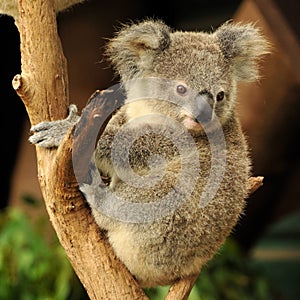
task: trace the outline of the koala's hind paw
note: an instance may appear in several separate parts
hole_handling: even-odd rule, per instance
[[[62,120],[52,121],[45,121],[35,125],[31,127],[30,132],[34,133],[29,139],[30,143],[39,145],[41,147],[47,148],[54,147],[58,147],[62,141],[69,128],[74,125],[78,122],[80,117],[77,114],[77,109],[76,105],[72,104],[69,107],[69,114],[67,118]]]

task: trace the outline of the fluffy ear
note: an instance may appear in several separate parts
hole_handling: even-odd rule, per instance
[[[168,47],[170,42],[170,28],[160,21],[144,21],[144,22],[126,27],[119,32],[115,38],[111,39],[107,46],[106,55],[120,75],[123,81],[130,79],[139,74],[139,75],[146,72],[151,69],[154,56]]]
[[[269,53],[270,45],[257,28],[250,24],[243,25],[241,24],[234,24],[227,22],[218,29],[214,34],[218,44],[219,44],[225,58],[233,67],[234,75],[237,81],[253,81],[259,78],[258,59],[263,55]]]

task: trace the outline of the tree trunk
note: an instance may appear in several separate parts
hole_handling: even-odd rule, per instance
[[[52,224],[64,249],[73,267],[88,293],[90,299],[148,299],[142,290],[125,267],[116,257],[111,247],[95,223],[87,205],[78,189],[76,180],[73,173],[72,164],[72,137],[70,133],[59,149],[44,149],[37,147],[38,176],[46,207]],[[21,51],[22,73],[13,79],[13,86],[25,104],[31,123],[35,124],[42,121],[60,119],[65,118],[69,102],[68,95],[68,84],[67,65],[57,31],[56,17],[52,0],[19,0],[19,18],[16,22],[20,35],[21,45]]]
[[[110,245],[94,221],[89,208],[78,189],[72,166],[72,156],[73,134],[71,129],[59,149],[45,149],[37,147],[38,176],[45,203],[51,222],[66,253],[73,267],[91,299],[148,299],[126,268],[115,255]],[[13,86],[24,103],[32,125],[47,120],[57,120],[65,117],[69,103],[67,65],[58,35],[53,0],[18,0],[19,12],[19,17],[16,24],[20,33],[22,72],[13,79]],[[186,299],[195,281],[195,276],[188,279],[181,280],[171,288],[167,299]]]

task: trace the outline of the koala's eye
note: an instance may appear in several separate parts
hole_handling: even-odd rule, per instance
[[[183,85],[182,86],[181,84],[177,86],[176,89],[177,93],[181,95],[183,95],[187,92],[187,88]]]
[[[224,91],[221,91],[217,94],[216,99],[218,102],[223,100],[225,96],[225,95]]]

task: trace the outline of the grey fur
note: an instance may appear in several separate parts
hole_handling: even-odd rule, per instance
[[[247,145],[235,112],[236,85],[239,80],[252,81],[258,78],[257,59],[268,52],[268,43],[256,28],[251,25],[226,23],[213,33],[173,31],[160,21],[148,21],[124,27],[108,44],[106,54],[120,76],[122,84],[127,92],[127,103],[112,118],[99,141],[94,155],[96,165],[102,176],[110,179],[109,186],[104,188],[102,180],[95,168],[90,169],[93,179],[91,185],[81,184],[80,187],[90,205],[97,224],[107,231],[108,238],[117,255],[124,263],[142,286],[166,285],[173,283],[176,279],[199,273],[202,267],[216,252],[230,233],[243,211],[248,193],[247,184],[250,173],[250,162]],[[179,140],[181,135],[188,134],[193,137],[194,143],[183,145],[181,153],[170,136],[166,133],[170,128],[170,120],[177,124],[172,131]],[[128,161],[136,176],[153,180],[154,184],[145,185],[141,188],[136,184],[129,184],[125,175],[129,174]],[[111,161],[111,150],[117,136],[121,146],[129,145],[127,162],[122,151],[115,153],[115,162]],[[150,90],[143,99],[143,89],[127,81],[148,77]],[[205,98],[211,110],[203,123],[197,121],[203,110],[202,102]],[[156,210],[146,210],[151,205],[159,211],[166,202],[169,207],[168,213],[157,217]],[[203,195],[209,195],[211,190],[217,191],[212,198],[200,205],[199,201]],[[168,100],[175,90],[180,101],[161,101],[159,95]],[[140,211],[128,209],[136,204],[146,207],[142,216]],[[42,146],[46,136],[30,139]],[[163,198],[172,193],[175,201],[163,202]],[[218,181],[210,180],[211,176],[221,171]],[[159,78],[159,84],[151,85],[151,78]],[[126,125],[126,134],[117,134]],[[188,164],[187,172],[182,173],[184,163]],[[164,115],[167,122],[162,122],[158,115]],[[199,165],[199,172],[193,160],[195,156]],[[225,138],[226,148],[220,140],[220,136]],[[216,143],[213,151],[210,138]],[[150,115],[154,123],[146,121]],[[137,136],[133,143],[130,136]],[[182,201],[178,207],[176,198]],[[191,178],[194,183],[190,191]],[[186,89],[187,93],[179,94]],[[178,182],[182,183],[178,190]],[[49,123],[43,128],[48,129]],[[120,204],[114,201],[120,199]],[[151,87],[153,91],[151,100]]]
[[[30,131],[35,134],[30,136],[29,141],[33,144],[37,144],[41,147],[47,148],[54,147],[58,147],[61,143],[66,133],[70,127],[75,125],[79,121],[80,117],[77,114],[78,111],[76,105],[72,104],[69,107],[69,114],[66,119],[50,122],[52,121],[45,121],[37,124],[31,127]]]

